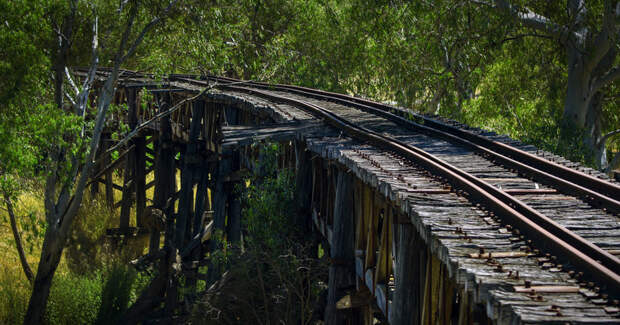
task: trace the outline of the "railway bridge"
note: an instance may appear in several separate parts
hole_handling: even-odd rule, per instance
[[[128,105],[127,113],[113,113],[108,124],[124,120],[131,129],[126,140],[113,142],[109,135],[103,137],[93,178],[93,191],[104,190],[110,205],[120,210],[118,228],[108,230],[111,235],[150,234],[150,253],[136,263],[141,263],[171,251],[182,261],[180,273],[191,279],[205,278],[196,270],[209,248],[212,231],[221,229],[231,243],[241,240],[241,203],[237,193],[229,190],[242,181],[244,171],[255,169],[261,157],[252,144],[263,141],[279,142],[279,167],[294,169],[296,182],[296,211],[291,211],[291,221],[321,236],[329,249],[329,279],[325,319],[327,324],[520,324],[551,323],[555,324],[620,323],[620,185],[602,174],[546,152],[493,133],[368,100],[306,88],[204,76],[170,75],[163,78],[122,70],[114,103]],[[175,289],[164,281],[150,293],[160,295],[168,307],[179,303]],[[123,170],[123,184],[115,184],[111,173],[116,169]],[[133,307],[135,314],[156,301]],[[97,76],[102,82],[109,72],[100,70]],[[114,191],[122,192],[122,200],[114,202]],[[73,69],[75,74],[85,76],[85,70]],[[176,171],[180,171],[180,186],[176,185]],[[147,197],[148,188],[154,187],[154,196]],[[161,272],[175,272],[164,264]],[[106,153],[119,151],[114,160]]]

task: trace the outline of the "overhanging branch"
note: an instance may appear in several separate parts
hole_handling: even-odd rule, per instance
[[[521,9],[514,6],[505,0],[495,0],[495,7],[503,11],[519,21],[525,26],[531,28],[544,32],[558,39],[563,43],[570,37],[578,37],[579,35],[565,27],[555,23],[546,17],[534,12],[528,8]]]

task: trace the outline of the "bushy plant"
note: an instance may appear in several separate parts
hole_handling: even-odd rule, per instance
[[[136,271],[132,268],[122,264],[114,264],[109,269],[104,280],[102,290],[100,307],[97,316],[96,324],[112,324],[116,323],[123,312],[127,309],[132,298],[133,285],[136,279],[137,275]]]
[[[45,315],[45,320],[47,324],[61,325],[68,324],[93,324],[97,316],[101,299],[102,287],[102,283],[101,272],[90,276],[82,276],[69,272],[65,274],[57,274],[54,278]]]

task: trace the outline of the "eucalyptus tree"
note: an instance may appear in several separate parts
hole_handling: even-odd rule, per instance
[[[64,7],[59,20],[52,21],[53,37],[58,41],[52,52],[52,68],[54,79],[54,100],[57,111],[65,112],[73,116],[77,127],[73,131],[62,135],[66,141],[52,146],[49,151],[51,171],[46,176],[44,202],[47,226],[40,259],[24,324],[41,324],[54,274],[61,258],[63,249],[82,200],[83,195],[94,164],[94,156],[105,124],[106,114],[114,95],[116,83],[121,65],[133,55],[145,36],[171,12],[177,1],[159,3],[153,1],[147,9],[138,1],[121,1],[116,8],[105,2],[84,4],[77,0],[70,0]],[[80,86],[71,77],[67,67],[75,36],[81,30],[79,27],[83,6],[93,11],[90,17],[91,52],[89,73]],[[92,121],[89,104],[90,95],[93,90],[95,74],[101,59],[109,59],[113,67],[109,76],[97,93],[96,112]],[[115,17],[116,21],[106,26],[99,26],[99,15]],[[104,43],[103,52],[109,51],[110,56],[100,56],[100,30],[102,30]],[[70,103],[66,105],[63,98],[68,98]]]
[[[617,95],[618,89],[617,82],[620,78],[620,2],[615,0],[594,1],[578,0],[568,0],[564,2],[530,1],[513,2],[505,0],[496,0],[492,3],[479,2],[498,11],[514,23],[515,28],[531,31],[532,37],[542,37],[553,43],[559,44],[564,51],[566,75],[566,90],[561,124],[563,141],[571,141],[576,130],[583,135],[583,143],[597,166],[602,170],[609,171],[620,164],[620,154],[613,158],[610,163],[607,156],[606,144],[610,138],[620,133],[617,117],[619,111]],[[605,110],[610,110],[613,120],[605,120]]]

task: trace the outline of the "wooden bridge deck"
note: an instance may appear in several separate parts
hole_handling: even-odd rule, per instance
[[[531,241],[481,206],[470,201],[466,193],[455,191],[442,180],[397,154],[351,138],[300,108],[240,91],[213,89],[200,98],[206,107],[200,138],[201,149],[220,156],[228,152],[239,152],[246,168],[252,168],[252,153],[246,148],[256,141],[274,141],[282,143],[289,156],[288,165],[296,165],[298,189],[308,201],[299,203],[332,249],[330,270],[337,273],[355,271],[354,291],[339,295],[339,308],[358,308],[368,322],[375,308],[379,309],[387,321],[394,324],[448,324],[471,324],[482,320],[497,324],[572,323],[620,323],[620,310],[617,301],[599,292],[595,284],[584,282],[572,273],[570,265],[559,265],[555,257],[533,249]],[[578,198],[564,194],[521,175],[517,172],[494,164],[469,148],[407,129],[381,117],[333,102],[270,90],[265,92],[281,95],[321,106],[369,129],[418,147],[514,195],[564,226],[615,255],[620,254],[620,218],[616,214],[594,207]],[[163,86],[147,78],[124,78],[118,89],[176,89],[169,96],[167,108],[197,94],[205,88],[189,82],[171,82]],[[172,139],[182,145],[191,141],[192,106],[190,102],[171,115]],[[153,118],[156,113],[154,106],[146,109],[134,108],[137,119],[133,127]],[[369,292],[373,302],[362,305],[346,304]],[[576,168],[587,169],[546,153],[539,153]],[[330,272],[330,285],[345,287],[350,284],[346,279],[333,283]],[[150,132],[162,132],[159,122],[148,125]],[[536,149],[500,138],[512,144],[538,154]],[[220,171],[211,168],[210,172],[221,176],[234,170]],[[500,136],[473,130],[493,138]],[[591,170],[596,177],[606,177]],[[211,205],[217,212],[217,202]]]

